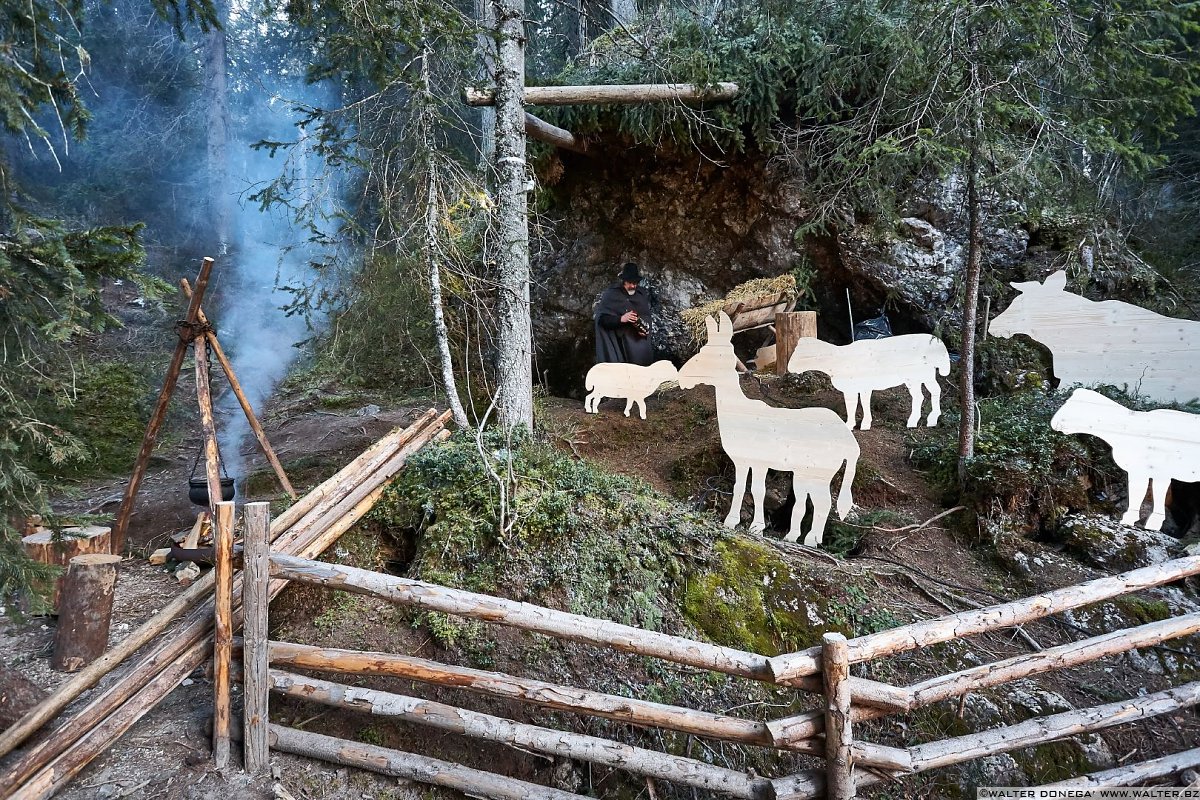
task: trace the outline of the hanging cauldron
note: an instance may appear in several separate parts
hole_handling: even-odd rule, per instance
[[[189,483],[189,500],[194,504],[205,507],[209,506],[209,498],[208,483],[206,478],[190,478]],[[220,479],[221,495],[221,501],[229,501],[233,499],[235,494],[234,479],[223,475]]]

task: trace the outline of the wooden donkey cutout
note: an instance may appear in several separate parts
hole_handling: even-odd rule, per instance
[[[1111,446],[1114,462],[1128,473],[1129,505],[1121,520],[1121,524],[1133,526],[1137,523],[1148,483],[1152,485],[1153,509],[1146,521],[1146,529],[1159,529],[1165,521],[1165,499],[1171,480],[1200,481],[1200,415],[1164,409],[1141,412],[1130,410],[1094,391],[1077,388],[1051,419],[1053,429],[1069,434],[1086,433],[1102,439]]]
[[[722,311],[718,319],[706,318],[708,343],[678,371],[680,386],[687,390],[701,383],[715,387],[719,430],[723,449],[735,465],[735,484],[731,506],[723,524],[733,528],[740,522],[742,501],[749,476],[755,506],[751,532],[760,532],[765,528],[763,504],[767,469],[792,472],[796,500],[786,541],[795,541],[801,536],[801,523],[806,510],[806,498],[813,500],[814,514],[811,528],[802,543],[813,547],[821,542],[832,503],[830,483],[844,463],[846,467],[837,501],[837,514],[844,518],[853,506],[851,490],[860,451],[857,441],[836,412],[825,408],[778,408],[746,397],[741,388],[731,338],[734,330],[730,318]]]
[[[918,425],[924,400],[922,386],[930,391],[931,409],[927,421],[928,427],[936,426],[941,414],[940,403],[941,391],[936,375],[948,375],[950,367],[949,355],[943,343],[934,336],[926,334],[912,334],[878,339],[856,341],[844,346],[837,346],[809,337],[799,339],[787,365],[789,372],[798,373],[814,370],[828,374],[835,388],[843,393],[847,410],[846,423],[849,428],[854,429],[860,399],[863,410],[861,430],[869,430],[872,424],[871,397],[873,391],[905,385],[913,401],[907,426],[911,428]]]

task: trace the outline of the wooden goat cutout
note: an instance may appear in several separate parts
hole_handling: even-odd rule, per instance
[[[798,374],[812,370],[828,374],[833,386],[844,395],[846,407],[846,425],[853,430],[860,401],[863,409],[861,430],[869,430],[872,424],[871,397],[873,391],[905,385],[913,401],[907,427],[912,428],[918,425],[924,401],[923,387],[928,388],[931,399],[931,408],[927,421],[929,427],[936,426],[941,414],[940,403],[941,391],[936,375],[948,375],[950,366],[949,355],[943,343],[934,336],[926,334],[911,334],[879,339],[861,340],[842,346],[837,346],[809,337],[799,339],[789,360],[788,371]]]
[[[1200,481],[1200,415],[1165,409],[1142,412],[1130,410],[1094,391],[1077,388],[1051,419],[1053,429],[1069,434],[1086,433],[1097,437],[1111,445],[1114,462],[1128,473],[1129,505],[1121,520],[1124,525],[1135,525],[1139,519],[1141,506],[1149,483],[1152,489],[1153,508],[1145,524],[1146,529],[1159,529],[1165,521],[1165,498],[1172,479],[1188,482]]]
[[[722,311],[718,319],[707,318],[708,343],[679,370],[679,383],[685,390],[700,384],[715,386],[719,430],[722,446],[736,468],[732,504],[723,524],[733,528],[740,522],[742,502],[749,478],[754,502],[752,533],[765,529],[763,505],[767,469],[792,472],[795,504],[786,541],[796,541],[800,536],[807,498],[812,499],[814,514],[811,528],[802,543],[812,546],[821,543],[832,502],[830,483],[844,463],[846,467],[837,501],[837,514],[844,518],[853,506],[851,489],[861,448],[838,414],[827,408],[778,408],[746,397],[741,389],[731,337],[734,331],[730,318]]]
[[[677,371],[671,361],[661,360],[649,366],[621,363],[600,363],[592,367],[587,374],[584,384],[589,392],[584,401],[586,413],[598,413],[598,404],[607,397],[628,399],[624,414],[628,417],[634,404],[638,405],[641,419],[646,419],[645,399],[663,384],[676,379]]]
[[[1121,301],[1092,301],[1065,290],[1066,274],[1060,270],[1042,282],[1011,283],[1020,293],[1008,308],[993,320],[988,331],[993,335],[1006,338],[1018,334],[1026,334],[1052,351],[1054,372],[1062,386],[1103,384],[1121,386],[1159,401],[1185,403],[1200,397],[1200,322],[1165,317]]]

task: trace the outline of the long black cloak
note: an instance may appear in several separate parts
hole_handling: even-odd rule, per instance
[[[643,324],[649,325],[651,318],[649,298],[640,286],[631,294],[627,293],[622,284],[618,283],[603,292],[597,304],[595,313],[596,363],[611,362],[632,363],[648,367],[653,361],[653,347],[648,336],[642,336],[632,323],[622,323],[619,318],[631,310],[636,311]]]

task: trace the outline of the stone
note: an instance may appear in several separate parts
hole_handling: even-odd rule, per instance
[[[1122,525],[1110,517],[1091,514],[1074,514],[1065,517],[1054,536],[1070,553],[1083,562],[1108,570],[1121,571],[1162,563],[1176,557],[1182,549],[1179,540],[1161,532]]]

